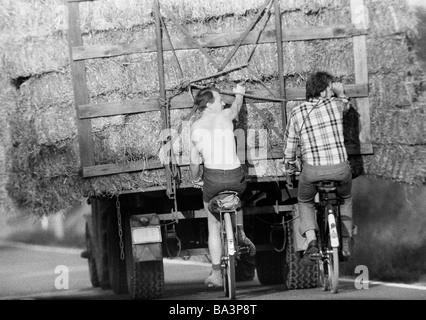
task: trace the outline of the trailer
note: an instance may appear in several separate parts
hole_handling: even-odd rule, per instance
[[[304,88],[286,87],[284,72],[285,60],[282,47],[291,41],[321,41],[325,39],[352,39],[355,70],[355,82],[344,86],[345,95],[356,99],[362,125],[357,144],[347,146],[348,153],[353,155],[372,154],[372,146],[369,133],[368,79],[366,59],[366,10],[362,0],[351,0],[352,20],[345,25],[309,27],[290,31],[282,26],[280,0],[265,0],[244,32],[237,34],[206,34],[201,38],[193,38],[188,30],[180,24],[171,11],[158,0],[152,0],[156,39],[143,39],[136,45],[117,44],[105,45],[83,45],[79,16],[79,5],[86,0],[68,0],[68,41],[80,155],[81,173],[84,179],[130,172],[164,170],[165,184],[144,189],[122,190],[113,195],[90,196],[91,213],[86,216],[86,249],[81,256],[87,258],[92,286],[112,290],[117,294],[130,294],[132,299],[160,299],[163,295],[165,285],[163,259],[188,258],[196,256],[208,256],[208,240],[207,216],[203,208],[202,192],[180,178],[180,170],[189,165],[188,157],[175,158],[171,149],[169,163],[163,164],[158,159],[97,165],[95,160],[91,120],[98,118],[160,111],[163,122],[163,130],[171,130],[170,110],[192,108],[191,97],[200,89],[200,83],[249,67],[249,60],[235,67],[227,67],[239,47],[260,44],[276,44],[278,88],[255,89],[246,92],[245,103],[258,113],[268,130],[281,138],[287,121],[287,103],[304,99]],[[237,275],[253,277],[255,269],[261,285],[284,284],[289,289],[311,288],[318,286],[318,271],[316,266],[301,265],[301,254],[294,244],[297,232],[297,185],[289,185],[284,174],[269,176],[259,176],[249,167],[254,161],[265,160],[281,161],[284,151],[278,147],[265,153],[251,154],[243,143],[238,148],[248,173],[248,186],[243,200],[244,224],[247,235],[256,244],[257,252],[253,260],[245,258],[237,262]],[[156,52],[159,84],[157,99],[130,99],[120,102],[93,103],[89,102],[85,61],[91,59],[103,59],[143,52]],[[167,88],[164,73],[164,52],[174,54],[178,50],[199,50],[215,68],[215,72],[192,79],[187,79],[171,90]],[[274,104],[282,113],[282,129],[274,127],[257,104],[267,101]],[[209,57],[209,48],[226,47],[232,48],[221,64]],[[275,26],[267,30],[267,18],[261,33],[253,30],[264,15],[274,13]],[[165,17],[181,31],[183,38],[175,39],[169,37],[165,23]],[[226,103],[232,103],[234,98],[231,92],[221,92]],[[173,137],[167,136],[163,145],[173,146]]]

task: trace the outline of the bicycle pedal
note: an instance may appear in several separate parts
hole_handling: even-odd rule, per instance
[[[321,253],[311,253],[313,254],[309,254],[309,258],[312,260],[320,260],[322,257]]]
[[[249,246],[240,246],[239,249],[239,253],[242,254],[249,253],[250,249]]]

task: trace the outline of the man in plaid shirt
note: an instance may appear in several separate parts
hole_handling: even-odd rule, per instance
[[[349,243],[352,238],[352,198],[351,194],[352,182],[351,168],[348,159],[344,143],[343,126],[343,114],[349,107],[349,101],[343,94],[343,88],[333,84],[333,76],[326,72],[317,72],[309,77],[306,84],[306,102],[292,109],[284,139],[284,162],[287,170],[294,170],[296,164],[298,147],[300,147],[302,166],[298,187],[298,204],[300,219],[300,227],[299,231],[302,236],[307,238],[308,246],[304,253],[303,261],[306,265],[316,263],[308,257],[319,251],[317,243],[316,232],[318,228],[315,217],[314,199],[317,192],[314,183],[323,180],[330,180],[341,181],[341,186],[337,187],[337,194],[345,200],[341,205],[342,229],[342,248],[344,257],[349,257],[350,253]]]

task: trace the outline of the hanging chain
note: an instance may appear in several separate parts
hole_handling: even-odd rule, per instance
[[[125,259],[124,246],[123,237],[122,224],[121,213],[120,209],[121,205],[119,201],[118,195],[117,194],[116,206],[117,210],[118,228],[119,241],[120,253],[120,259],[123,260]]]

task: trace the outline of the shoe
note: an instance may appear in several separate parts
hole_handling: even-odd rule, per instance
[[[208,287],[218,288],[223,286],[223,280],[221,270],[212,270],[209,276],[204,282]]]
[[[302,262],[302,264],[307,265],[315,265],[317,259],[311,257],[312,254],[315,254],[319,252],[318,244],[317,243],[317,239],[313,240],[308,244],[308,246],[303,255]]]
[[[353,245],[353,238],[349,237],[342,237],[342,248],[341,255],[342,261],[348,261],[349,258],[351,254],[351,249]]]
[[[256,252],[256,247],[252,241],[246,236],[243,230],[239,230],[238,233],[238,241],[240,245],[240,247],[247,247],[250,258],[251,257],[255,256]]]

